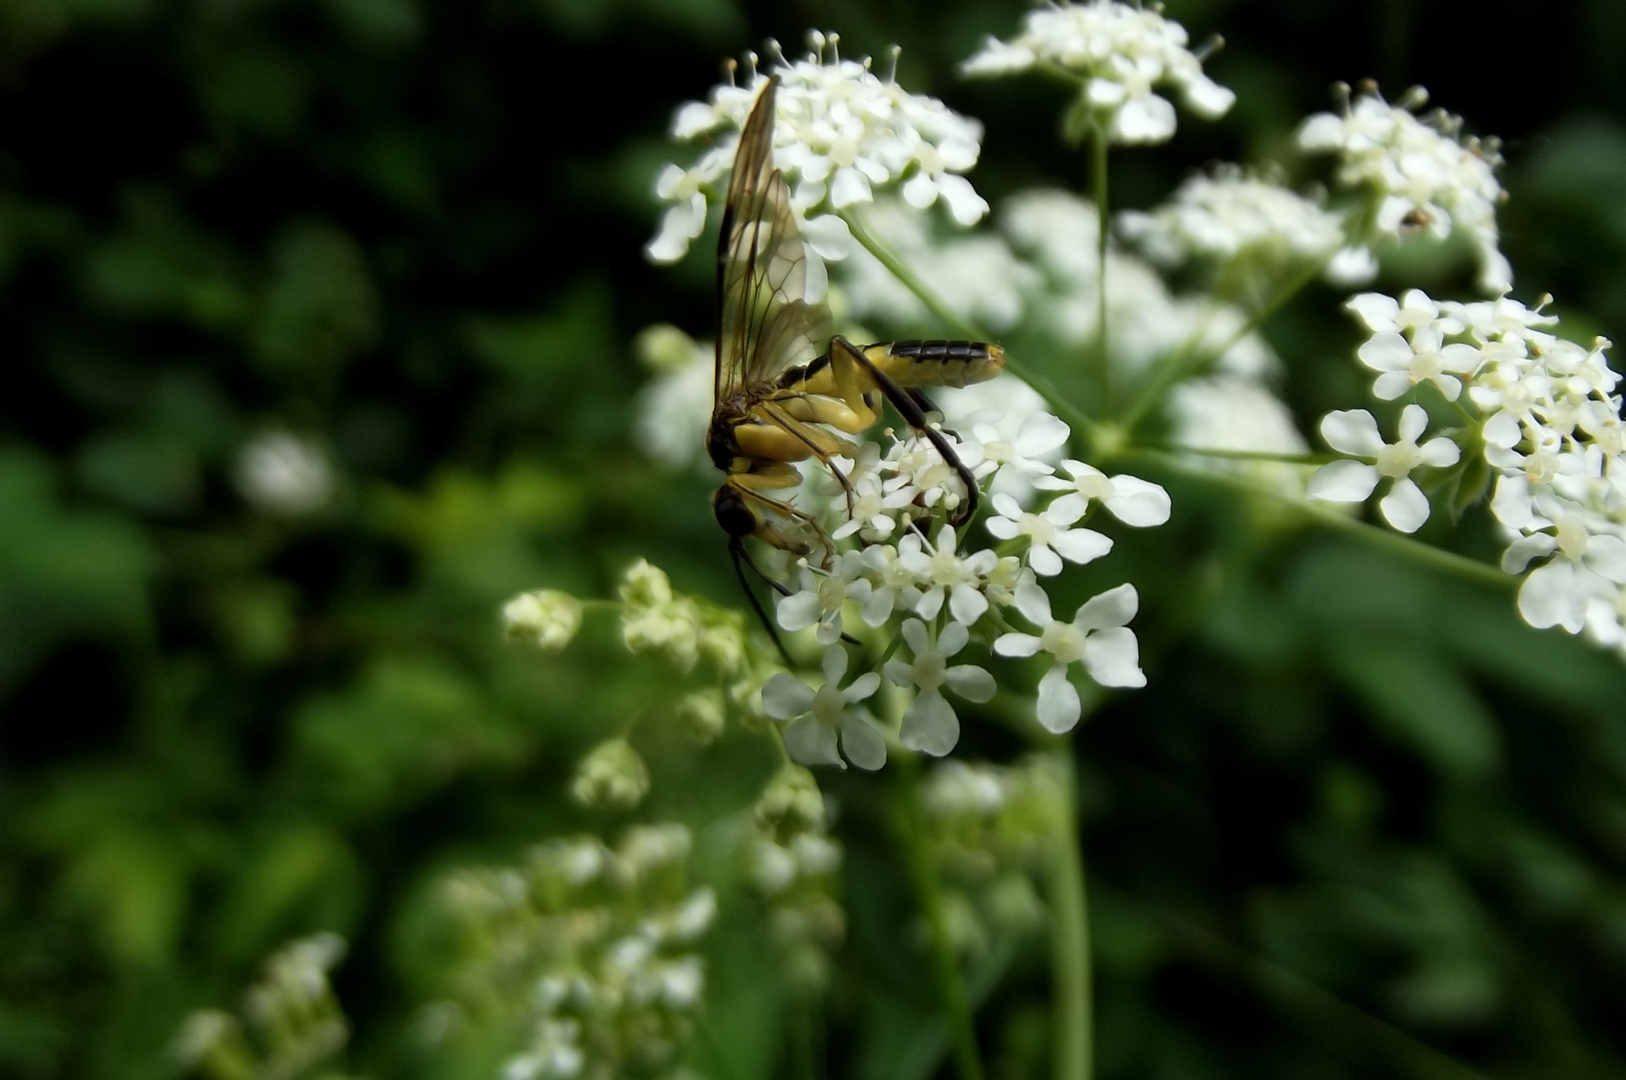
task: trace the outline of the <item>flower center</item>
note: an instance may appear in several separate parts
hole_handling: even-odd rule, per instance
[[[1569,560],[1579,560],[1588,550],[1588,532],[1583,519],[1577,515],[1567,515],[1557,520],[1557,538],[1559,551]]]
[[[1055,657],[1057,663],[1068,664],[1078,661],[1084,655],[1086,644],[1086,634],[1072,623],[1060,622],[1052,622],[1041,634],[1041,647]]]
[[[1396,444],[1383,446],[1376,455],[1376,466],[1381,475],[1395,479],[1407,476],[1420,462],[1420,449],[1413,443],[1404,441]]]
[[[934,689],[942,685],[945,680],[946,666],[946,658],[934,649],[917,656],[912,665],[912,681],[922,691]]]
[[[845,602],[847,591],[846,582],[836,576],[826,576],[820,580],[817,591],[820,610],[826,612],[836,611]]]
[[[825,684],[816,691],[811,711],[813,715],[819,722],[832,727],[840,727],[846,703],[840,689],[831,684]]]
[[[1019,520],[1018,527],[1019,534],[1028,535],[1035,546],[1048,546],[1052,544],[1057,534],[1057,527],[1040,516],[1032,513],[1024,513]]]

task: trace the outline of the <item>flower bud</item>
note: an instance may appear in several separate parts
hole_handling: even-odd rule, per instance
[[[573,797],[587,807],[621,810],[628,810],[636,806],[649,791],[650,777],[646,764],[625,739],[613,739],[596,746],[579,765],[571,787]]]
[[[650,371],[658,373],[667,373],[681,370],[688,365],[698,348],[697,344],[690,336],[671,324],[661,323],[648,326],[638,333],[633,342],[633,352],[641,364]]]
[[[725,704],[721,689],[709,688],[688,693],[680,700],[676,708],[676,715],[690,735],[703,744],[709,744],[724,731],[726,715]]]
[[[825,822],[825,808],[823,796],[812,773],[802,766],[787,765],[772,778],[754,807],[753,814],[757,826],[781,844],[788,844],[797,837],[821,829]]]
[[[543,650],[558,650],[568,644],[579,630],[582,614],[581,603],[569,594],[554,590],[538,590],[520,594],[509,601],[502,610],[503,630],[510,641],[529,643]]]

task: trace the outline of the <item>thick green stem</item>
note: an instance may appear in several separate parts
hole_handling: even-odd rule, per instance
[[[957,1074],[961,1080],[981,1080],[984,1075],[968,998],[957,960],[948,938],[947,926],[937,874],[927,844],[920,789],[918,757],[911,752],[899,752],[893,758],[899,786],[898,830],[905,847],[915,887],[927,924],[936,978],[952,1041]]]
[[[1089,1080],[1093,1074],[1093,1012],[1091,970],[1091,946],[1081,842],[1078,827],[1077,783],[1068,742],[1051,754],[1065,780],[1065,797],[1057,825],[1057,852],[1050,873],[1049,889],[1052,912],[1051,960],[1054,985],[1053,1077],[1057,1080]]]

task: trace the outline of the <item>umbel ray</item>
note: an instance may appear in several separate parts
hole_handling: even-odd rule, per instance
[[[927,422],[932,407],[921,388],[963,386],[991,378],[1003,368],[1004,356],[998,345],[955,341],[904,341],[857,346],[832,331],[829,307],[806,299],[807,256],[783,174],[772,163],[777,75],[766,80],[741,131],[723,210],[718,253],[718,295],[713,410],[706,434],[707,452],[726,477],[712,499],[714,515],[727,536],[734,569],[761,623],[790,662],[776,631],[743,572],[744,563],[782,594],[787,590],[752,561],[743,543],[748,536],[828,566],[835,552],[830,538],[812,516],[775,495],[803,482],[794,463],[816,458],[845,490],[849,515],[853,504],[852,484],[833,459],[857,457],[854,439],[881,419],[882,398],[919,434],[928,440],[966,486],[966,498],[952,520],[956,526],[976,512],[977,482],[942,431]]]

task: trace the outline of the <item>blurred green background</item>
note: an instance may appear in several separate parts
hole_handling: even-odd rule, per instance
[[[563,798],[572,764],[670,674],[625,655],[607,618],[561,657],[514,652],[498,640],[497,606],[525,587],[607,596],[627,563],[647,555],[683,589],[738,603],[702,476],[674,480],[640,459],[630,442],[634,332],[663,319],[704,337],[712,302],[706,259],[659,271],[642,260],[671,110],[712,86],[721,60],[776,35],[795,53],[808,26],[839,29],[851,54],[904,46],[900,80],[988,123],[978,187],[994,199],[1027,183],[1076,183],[1083,167],[1056,145],[1057,90],[1014,81],[960,85],[951,68],[986,34],[1015,30],[1017,3],[743,4],[730,0],[0,0],[0,1073],[21,1078],[166,1076],[168,1042],[188,1009],[230,1004],[266,954],[290,936],[329,928],[353,943],[335,984],[355,1027],[349,1068],[373,1076],[450,1075],[416,1059],[401,1030],[413,1007],[435,993],[435,954],[420,929],[427,883],[446,866],[505,861],[546,835],[619,826]],[[1610,1076],[1626,1075],[1626,675],[1619,659],[1517,622],[1512,595],[1437,577],[1227,493],[1164,478],[1176,499],[1171,525],[1119,548],[1109,572],[1138,584],[1148,690],[1112,699],[1077,738],[1096,929],[1101,1075],[1119,1077]],[[1240,96],[1230,117],[1117,161],[1113,189],[1134,206],[1156,202],[1196,165],[1277,154],[1336,79],[1427,84],[1436,102],[1507,142],[1505,240],[1523,300],[1553,291],[1570,334],[1626,336],[1626,8],[1609,0],[1570,4],[1186,0],[1168,14],[1228,41],[1207,69]],[[876,778],[822,776],[847,806],[849,937],[827,1047],[831,1075],[880,1076],[924,998],[898,936],[905,915],[886,834],[857,828]],[[1302,420],[1361,401],[1354,332],[1332,292],[1312,293],[1266,330],[1289,363],[1287,392]],[[657,793],[644,815],[703,823],[750,800],[772,759],[747,739],[702,752],[651,738]],[[320,509],[283,513],[246,501],[236,477],[244,445],[274,430],[309,436],[333,464],[336,487]],[[979,1021],[998,1075],[1027,1076],[1048,990],[1040,952],[1013,968]],[[710,998],[722,1036],[750,1041],[769,1076],[782,1020],[757,1009],[749,966],[715,961]],[[972,722],[957,754],[1004,759],[1017,748],[1003,728]],[[1474,513],[1459,536],[1429,536],[1494,560],[1494,536]],[[1469,285],[1418,269],[1437,296]]]

